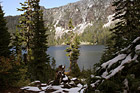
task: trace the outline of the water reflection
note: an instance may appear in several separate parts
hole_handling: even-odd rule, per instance
[[[103,54],[104,46],[102,45],[97,45],[95,46],[81,46],[80,51],[80,55],[78,60],[78,64],[81,70],[82,69],[84,65],[85,70],[86,69],[92,68],[95,63],[99,62],[100,59],[102,54]],[[69,61],[67,55],[66,57],[66,52],[63,50],[65,50],[67,46],[51,46],[48,50],[48,54],[52,57],[54,57],[56,61],[56,64],[57,66],[61,64],[66,66],[67,69],[69,66]]]

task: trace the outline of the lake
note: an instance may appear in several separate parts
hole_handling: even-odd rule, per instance
[[[79,47],[80,51],[80,55],[78,60],[78,64],[81,70],[84,66],[85,69],[89,69],[92,68],[95,63],[99,62],[100,59],[102,54],[103,54],[103,52],[105,48],[103,45],[93,45],[95,46],[91,45],[83,45]],[[56,62],[56,65],[57,67],[61,64],[66,66],[66,71],[69,66],[69,62],[68,58],[69,59],[66,55],[65,49],[69,46],[52,46],[48,48],[48,52],[47,52],[50,56],[55,58]]]

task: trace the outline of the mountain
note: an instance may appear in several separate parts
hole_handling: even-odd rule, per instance
[[[57,8],[47,9],[44,8],[44,20],[45,18],[46,22],[49,22],[55,26],[56,33],[56,37],[61,37],[62,33],[63,34],[62,30],[66,30],[68,27],[68,22],[70,18],[73,20],[73,25],[74,25],[76,30],[80,32],[78,33],[83,33],[84,29],[89,25],[93,25],[90,23],[93,23],[97,21],[102,20],[105,22],[106,20],[108,15],[112,14],[113,12],[111,5],[111,0],[105,0],[107,1],[101,0],[83,0],[73,3],[71,3],[67,5],[63,6]]]
[[[101,40],[99,42],[99,38],[98,40],[92,41],[93,39],[97,39],[98,36],[98,39],[100,35],[97,34],[103,32],[102,26],[107,22],[107,18],[108,16],[113,14],[114,9],[111,5],[113,0],[81,0],[79,1],[74,3],[70,3],[64,6],[63,6],[47,9],[45,7],[41,7],[43,10],[45,25],[48,26],[49,26],[51,32],[49,33],[51,34],[50,39],[54,38],[60,41],[55,41],[55,43],[60,44],[64,43],[64,41],[63,41],[66,36],[66,34],[69,30],[68,29],[68,25],[69,19],[72,19],[74,27],[76,28],[72,29],[79,34],[81,38],[81,42],[90,42],[92,43],[97,42],[104,43],[103,39],[104,40],[105,40],[107,36],[102,36]],[[18,19],[17,19],[19,16],[10,17],[6,17],[8,24],[7,26],[10,28],[10,32],[13,31],[11,32],[15,31],[15,26],[18,22],[17,23]],[[95,35],[93,36],[87,40],[84,38],[88,37],[87,33],[85,32],[87,28],[88,32]],[[63,39],[63,40],[60,39],[64,38]],[[81,36],[84,35],[86,36]]]

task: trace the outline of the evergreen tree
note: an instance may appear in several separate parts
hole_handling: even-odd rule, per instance
[[[27,53],[26,59],[28,63],[31,62],[32,51],[31,48],[32,44],[33,32],[33,27],[32,29],[33,25],[33,18],[32,20],[33,14],[33,5],[32,7],[33,3],[33,0],[28,0],[23,3],[20,3],[22,7],[21,9],[18,9],[18,11],[24,11],[23,15],[22,13],[21,15],[18,27],[20,27],[20,34],[22,38],[24,49]]]
[[[0,56],[9,57],[10,53],[10,49],[9,45],[10,41],[10,35],[8,31],[8,28],[6,26],[6,21],[4,17],[4,13],[3,12],[1,4],[0,6]]]
[[[113,32],[114,36],[115,37],[113,37],[116,42],[115,41],[114,48],[116,48],[118,50],[119,50],[129,45],[130,43],[131,42],[140,35],[138,26],[139,24],[140,23],[138,17],[137,19],[138,14],[137,14],[139,11],[135,5],[136,1],[135,0],[131,1],[133,0],[121,0],[114,2],[114,6],[118,7],[116,8],[116,12],[114,17],[114,21],[115,20],[119,19],[120,20],[113,29],[110,30]]]
[[[56,65],[56,61],[53,56],[51,65],[52,69],[54,69],[55,71]]]
[[[22,39],[23,41],[21,34],[18,29],[16,29],[16,33],[13,34],[12,42],[13,50],[14,48],[14,53],[16,57],[16,60],[20,61],[19,62],[23,61],[22,56]]]
[[[77,33],[73,33],[73,30],[72,29],[74,28],[72,24],[72,20],[70,19],[69,23],[68,26],[69,24],[69,29],[72,30],[68,33],[71,34],[68,36],[70,36],[68,40],[67,45],[69,45],[69,46],[66,50],[66,52],[68,52],[67,56],[69,57],[70,63],[70,73],[75,76],[78,77],[80,73],[80,71],[79,67],[77,63],[78,58],[80,54],[80,51],[77,49],[80,48],[79,45],[80,44],[78,38]]]
[[[16,33],[13,34],[12,44],[13,48],[14,49],[12,55],[13,53],[14,59],[14,61],[18,63],[18,65],[13,64],[13,68],[11,70],[12,73],[13,71],[12,76],[17,79],[14,81],[15,80],[11,81],[14,82],[12,86],[17,87],[25,86],[25,85],[29,84],[30,80],[28,77],[27,71],[28,73],[28,67],[26,63],[25,64],[26,60],[25,62],[24,59],[22,52],[23,54],[22,50],[23,51],[22,47],[23,45],[23,41],[22,43],[23,39],[23,38],[21,34],[22,34],[19,29],[16,29]]]
[[[112,37],[108,41],[107,49],[103,55],[100,62],[101,62],[100,65],[105,62],[108,61],[118,55],[120,54],[118,53],[128,54],[135,50],[127,49],[129,51],[125,51],[121,49],[127,48],[130,44],[134,44],[131,42],[138,37],[140,36],[140,11],[140,1],[138,0],[116,0],[113,5],[116,7],[115,12],[114,20],[119,20],[115,25],[115,27],[109,31],[113,32],[112,33]],[[136,76],[137,70],[135,69],[139,69],[139,68],[138,64],[134,64],[133,65],[133,60],[131,63],[132,66],[126,66],[124,70],[117,74],[111,79],[107,80],[99,86],[99,90],[103,90],[104,87],[104,86],[108,87],[116,86],[114,90],[112,87],[113,90],[111,91],[121,90],[123,86],[121,83],[125,78],[128,78],[129,80],[128,76],[133,73],[133,75],[136,77],[132,79],[135,80],[133,81],[129,81],[129,83],[128,85],[130,89],[129,92],[131,91],[134,92],[131,88],[132,88],[131,83],[132,85],[136,85],[134,84],[136,80],[138,83],[139,81],[139,76]],[[104,69],[98,69],[95,74],[100,76],[102,73]],[[104,90],[106,91],[110,91],[110,89],[109,88],[105,88]],[[137,84],[135,88],[133,88],[136,91],[138,87]],[[118,66],[120,63],[119,64],[115,64],[114,66]],[[133,68],[133,72],[132,73],[130,72]],[[134,63],[135,63],[136,60],[134,60]],[[121,62],[120,60],[117,62]],[[135,43],[134,46],[136,45]],[[132,48],[134,48],[133,46]],[[118,85],[118,89],[117,87]],[[136,66],[138,67],[135,67]],[[132,83],[133,82],[133,84]]]
[[[32,54],[33,57],[31,65],[32,73],[33,80],[40,80],[42,82],[47,82],[51,77],[51,73],[50,73],[52,69],[51,70],[50,62],[50,58],[48,54],[46,52],[48,48],[48,45],[46,45],[47,43],[47,36],[49,35],[46,35],[46,30],[47,30],[44,25],[43,17],[43,13],[41,9],[40,11],[40,7],[39,4],[40,0],[33,0],[33,8],[34,16],[32,17],[33,19],[33,34],[34,32],[33,39]]]
[[[139,12],[140,10],[139,5],[140,5],[138,0],[118,0],[114,2],[113,5],[114,6],[116,7],[115,11],[115,15],[113,20],[118,20],[120,21],[116,23],[114,28],[110,30],[112,32],[112,36],[111,37],[109,41],[108,39],[107,48],[107,49],[103,55],[101,59],[101,63],[111,59],[112,58],[116,55],[116,51],[117,52],[124,48],[125,47],[127,47],[136,37],[140,36],[140,30],[139,32],[140,27],[139,24],[140,26],[139,16],[140,16]]]
[[[17,60],[20,60],[25,63],[22,64],[28,67],[26,68],[28,73],[27,74],[28,78],[29,77],[33,76],[31,75],[32,71],[31,63],[32,61],[31,62],[32,54],[32,48],[31,50],[32,46],[33,32],[33,17],[32,19],[33,15],[33,0],[27,0],[23,3],[20,3],[22,7],[20,8],[22,9],[18,9],[18,11],[22,11],[24,12],[19,19],[19,22],[18,29],[20,29],[20,30],[16,32],[15,37],[14,43],[16,50]],[[22,55],[21,56],[23,49],[25,52],[22,58],[23,58],[25,59],[20,59]]]

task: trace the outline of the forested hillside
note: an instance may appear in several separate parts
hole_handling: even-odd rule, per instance
[[[106,0],[108,1],[100,0],[83,0],[63,6],[49,9],[44,9],[46,8],[42,6],[41,9],[43,9],[43,15],[45,23],[45,26],[48,27],[48,28],[50,32],[47,32],[51,35],[47,38],[49,38],[49,45],[61,45],[67,43],[65,42],[68,30],[68,22],[71,17],[72,21],[72,22],[74,26],[73,30],[74,32],[79,34],[80,38],[80,42],[89,42],[89,44],[106,44],[107,36],[108,38],[109,34],[108,30],[103,28],[103,25],[108,22],[107,16],[108,18],[108,16],[113,14],[114,9],[111,4],[112,4],[112,0]],[[18,20],[19,16],[7,16],[6,18],[8,23],[7,25],[9,29],[9,32],[12,33],[16,31],[16,25],[18,24]],[[97,29],[100,28],[101,28],[101,30]],[[90,32],[91,33],[93,34],[91,35]],[[90,33],[91,36],[90,36],[89,36]]]
[[[3,8],[0,2],[0,92],[5,93],[80,93],[140,93],[140,73],[139,75],[140,67],[140,0],[112,0],[91,0],[82,0],[75,3],[71,3],[67,5],[56,8],[46,9],[40,6],[40,0],[25,0],[25,2],[19,4],[22,6],[16,10],[24,12],[18,16],[9,16],[5,18]],[[95,60],[94,58],[90,64],[88,59],[92,57],[99,57],[98,53],[101,48],[96,48],[94,49],[93,46],[87,46],[91,48],[89,49],[84,46],[88,52],[86,52],[80,48],[80,44],[104,44],[105,46],[104,52],[99,62],[95,64]],[[67,45],[63,51],[65,55],[64,59],[61,55],[62,51],[62,47],[54,46],[59,48],[57,55],[56,51],[58,51],[54,48],[50,51],[54,50],[54,55],[59,58],[62,58],[62,62],[64,62],[57,67],[56,63],[59,64],[59,59],[55,59],[55,57],[51,57],[49,53],[48,54],[49,45],[61,45],[63,44]],[[91,66],[88,69],[84,69],[84,66],[81,60],[79,61],[81,54],[85,60],[83,61]],[[78,63],[80,63],[83,65],[83,69],[81,70]],[[93,55],[91,49],[96,50]],[[66,57],[69,63],[64,61]],[[69,67],[64,66],[65,64],[69,64]],[[93,62],[94,64],[92,67],[91,63]],[[91,57],[88,57],[89,54]],[[99,45],[95,46],[99,47]]]

